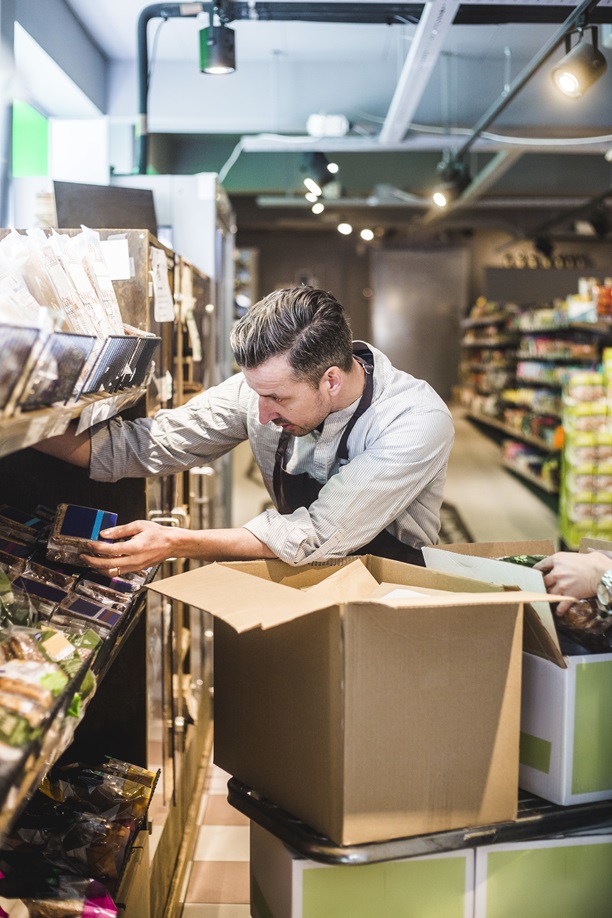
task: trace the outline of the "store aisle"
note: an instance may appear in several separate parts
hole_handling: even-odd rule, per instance
[[[456,508],[475,541],[492,541],[542,539],[558,540],[556,515],[541,499],[501,466],[498,446],[467,419],[461,408],[453,409],[456,437],[448,472],[446,500]],[[248,820],[230,806],[226,799],[227,774],[210,763],[206,785],[200,807],[198,837],[194,857],[186,878],[183,895],[183,918],[246,918],[250,915],[249,898],[249,835]],[[249,449],[246,445],[235,452],[234,525],[240,525],[262,509],[269,497],[251,466]]]
[[[558,528],[557,515],[538,494],[500,464],[500,446],[467,419],[463,408],[455,407],[453,413],[456,434],[448,470],[445,499],[456,507],[475,542],[487,542],[535,539],[549,539],[558,545]]]

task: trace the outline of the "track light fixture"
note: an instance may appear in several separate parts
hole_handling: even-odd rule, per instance
[[[584,94],[607,70],[607,62],[605,57],[598,47],[598,27],[590,27],[591,35],[591,44],[584,40],[584,26],[572,31],[565,36],[565,46],[566,54],[551,72],[553,83],[561,93],[570,98],[581,98]],[[578,34],[578,42],[571,48],[571,34]]]
[[[533,245],[535,250],[551,262],[554,252],[554,246],[550,237],[551,236],[539,236],[534,239]]]
[[[234,31],[226,26],[227,18],[224,14],[221,3],[215,0],[211,5],[209,26],[200,30],[199,36],[200,40],[200,72],[219,75],[232,73],[236,70],[235,57],[235,38]]]
[[[612,222],[605,203],[601,202],[594,207],[587,218],[595,233],[600,238],[605,238],[612,228]]]
[[[322,189],[333,180],[333,175],[338,171],[338,166],[334,163],[330,163],[325,155],[320,152],[310,152],[303,155],[300,166],[300,169],[305,176],[303,181],[309,192],[314,193],[318,198],[322,193]]]
[[[438,171],[441,177],[441,181],[434,191],[433,200],[438,207],[443,208],[458,198],[470,183],[471,179],[467,165],[463,161],[456,158],[442,160],[438,165]]]

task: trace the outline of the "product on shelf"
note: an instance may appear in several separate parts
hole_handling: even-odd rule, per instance
[[[570,548],[577,547],[581,539],[587,536],[608,539],[612,537],[612,421],[610,401],[607,395],[609,388],[609,352],[604,349],[601,371],[576,373],[568,380],[563,393],[563,421],[565,440],[560,508],[560,528],[563,539]]]
[[[57,507],[50,535],[47,544],[47,558],[52,561],[85,566],[85,562],[81,558],[81,554],[89,552],[89,542],[94,541],[108,541],[99,536],[102,530],[117,526],[118,515],[114,512],[64,503],[60,503]]]
[[[148,332],[124,325],[112,281],[102,253],[99,232],[82,226],[81,233],[73,234],[35,228],[22,233],[11,229],[0,242],[0,337],[2,341],[3,365],[0,375],[0,411],[6,418],[27,411],[63,404],[100,391],[113,392],[126,387],[139,387],[145,383],[160,339]]]
[[[11,910],[19,907],[18,899],[22,900],[30,915],[80,916],[84,915],[115,916],[117,912],[112,897],[116,894],[128,855],[137,833],[144,826],[147,812],[159,774],[113,758],[92,766],[77,763],[52,769],[3,843],[0,852],[0,902]]]

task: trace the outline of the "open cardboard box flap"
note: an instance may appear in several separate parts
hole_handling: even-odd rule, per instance
[[[566,668],[566,663],[562,654],[549,602],[555,602],[568,597],[547,595],[542,573],[531,568],[496,559],[516,555],[549,555],[555,552],[555,545],[550,540],[529,540],[518,542],[475,543],[461,543],[440,547],[424,547],[423,554],[428,568],[477,578],[481,580],[546,595],[546,601],[525,600],[530,604],[525,607],[524,620],[524,650],[550,660],[561,668]]]
[[[266,562],[214,563],[149,584],[148,588],[163,595],[207,611],[228,624],[238,633],[258,628],[264,630],[329,607],[342,604],[369,601],[372,593],[380,584],[368,569],[368,555],[364,559],[352,560],[345,566],[331,565],[325,569],[316,568],[316,576],[328,576],[310,589],[301,589],[298,573],[292,577],[293,586],[267,579],[270,572]],[[408,580],[417,579],[420,587],[436,591],[429,594],[418,593],[398,600],[375,600],[398,608],[413,609],[436,606],[441,608],[495,603],[504,604],[529,603],[543,598],[542,593],[497,590],[472,578],[449,576],[415,566],[401,565]],[[303,571],[309,584],[312,568]],[[401,588],[407,584],[398,583],[392,586]],[[276,569],[275,574],[283,574],[282,569]]]
[[[579,547],[579,551],[584,553],[590,550],[598,550],[608,552],[612,552],[612,542],[605,540],[593,538],[585,538],[587,537],[581,539]]]
[[[342,603],[371,597],[374,591],[378,589],[379,583],[364,564],[360,560],[356,560],[340,568],[325,579],[314,585],[303,588],[311,597],[318,597],[327,603]]]

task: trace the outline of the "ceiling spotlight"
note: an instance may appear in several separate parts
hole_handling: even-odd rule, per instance
[[[598,237],[602,238],[606,237],[612,227],[611,221],[607,209],[602,202],[594,207],[587,218],[595,233]]]
[[[322,202],[318,202],[314,204],[313,205],[311,209],[313,214],[317,214],[317,215],[321,213],[325,210],[325,206]]]
[[[215,0],[211,5],[209,26],[200,30],[199,36],[200,40],[200,71],[209,74],[227,74],[232,73],[236,70],[235,59],[235,38],[234,31],[225,25],[227,19],[222,11],[220,3]]]
[[[335,171],[338,171],[338,167],[334,164],[329,163],[324,154],[320,152],[311,152],[303,154],[300,164],[300,171],[305,175],[304,184],[309,190],[318,196],[322,195],[322,189],[328,184],[332,182],[332,173],[334,173],[334,169],[328,167],[335,166]]]
[[[374,236],[374,232],[368,228],[363,228],[360,233],[360,237],[365,241],[369,241],[373,240]]]
[[[551,72],[553,82],[559,91],[569,98],[579,98],[606,72],[607,62],[605,57],[598,47],[598,32],[597,27],[591,27],[592,45],[583,40],[583,28],[567,34],[565,40],[565,46],[566,54]],[[578,34],[579,38],[575,46],[571,48],[571,34]]]
[[[310,177],[306,177],[303,182],[306,187],[311,195],[313,195],[317,198],[322,194],[322,190],[320,186]]]
[[[458,198],[470,183],[471,179],[468,168],[463,161],[457,159],[443,160],[438,166],[438,170],[441,176],[441,182],[436,188],[433,194],[433,201],[437,206],[443,208]]]
[[[337,163],[333,162],[328,162],[326,167],[328,171],[332,174],[337,174],[339,170],[339,167]]]
[[[338,232],[344,235],[351,235],[353,228],[349,223],[343,222],[337,226]]]
[[[318,195],[310,191],[308,191],[305,195],[306,200],[311,203],[315,203],[318,199]]]

